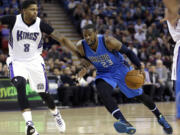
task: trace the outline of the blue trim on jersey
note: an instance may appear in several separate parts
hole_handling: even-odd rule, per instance
[[[43,63],[42,66],[44,71],[45,81],[46,85],[45,88],[45,92],[48,92],[49,87],[48,86],[48,82],[47,75],[45,69],[45,65]]]
[[[179,46],[178,51],[177,63],[176,68],[176,83],[175,87],[176,93],[176,117],[179,118],[180,118],[180,48]]]
[[[15,78],[14,77],[14,75],[13,66],[12,61],[9,65],[10,78],[11,79]]]

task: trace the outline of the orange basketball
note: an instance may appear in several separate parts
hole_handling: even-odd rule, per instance
[[[141,71],[138,70],[133,70],[129,71],[126,75],[125,80],[125,82],[128,87],[128,88],[133,89],[137,89],[141,87],[144,83],[144,81],[145,79],[143,74],[139,72]]]

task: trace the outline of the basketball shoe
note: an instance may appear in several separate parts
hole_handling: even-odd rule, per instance
[[[168,123],[163,115],[160,115],[158,119],[158,123],[163,127],[164,131],[168,134],[172,134],[173,132],[173,130],[170,124]]]
[[[126,121],[121,120],[116,122],[115,121],[114,126],[117,132],[122,133],[133,134],[137,131],[136,130],[130,123]]]
[[[32,121],[28,121],[26,124],[26,135],[39,135],[34,126],[34,125]]]
[[[60,112],[59,112],[55,115],[53,115],[56,123],[56,125],[60,132],[65,132],[66,128],[66,127],[65,123],[60,114]]]

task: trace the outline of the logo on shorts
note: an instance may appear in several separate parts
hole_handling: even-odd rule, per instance
[[[37,89],[40,90],[44,89],[44,84],[43,83],[39,83],[38,85],[37,83]]]

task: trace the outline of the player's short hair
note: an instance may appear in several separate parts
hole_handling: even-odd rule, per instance
[[[93,29],[95,32],[96,30],[96,26],[93,24],[89,24],[85,25],[82,29],[82,30]]]
[[[21,9],[27,9],[30,5],[35,4],[37,4],[36,1],[32,0],[24,0],[26,1],[22,2],[21,7]]]

